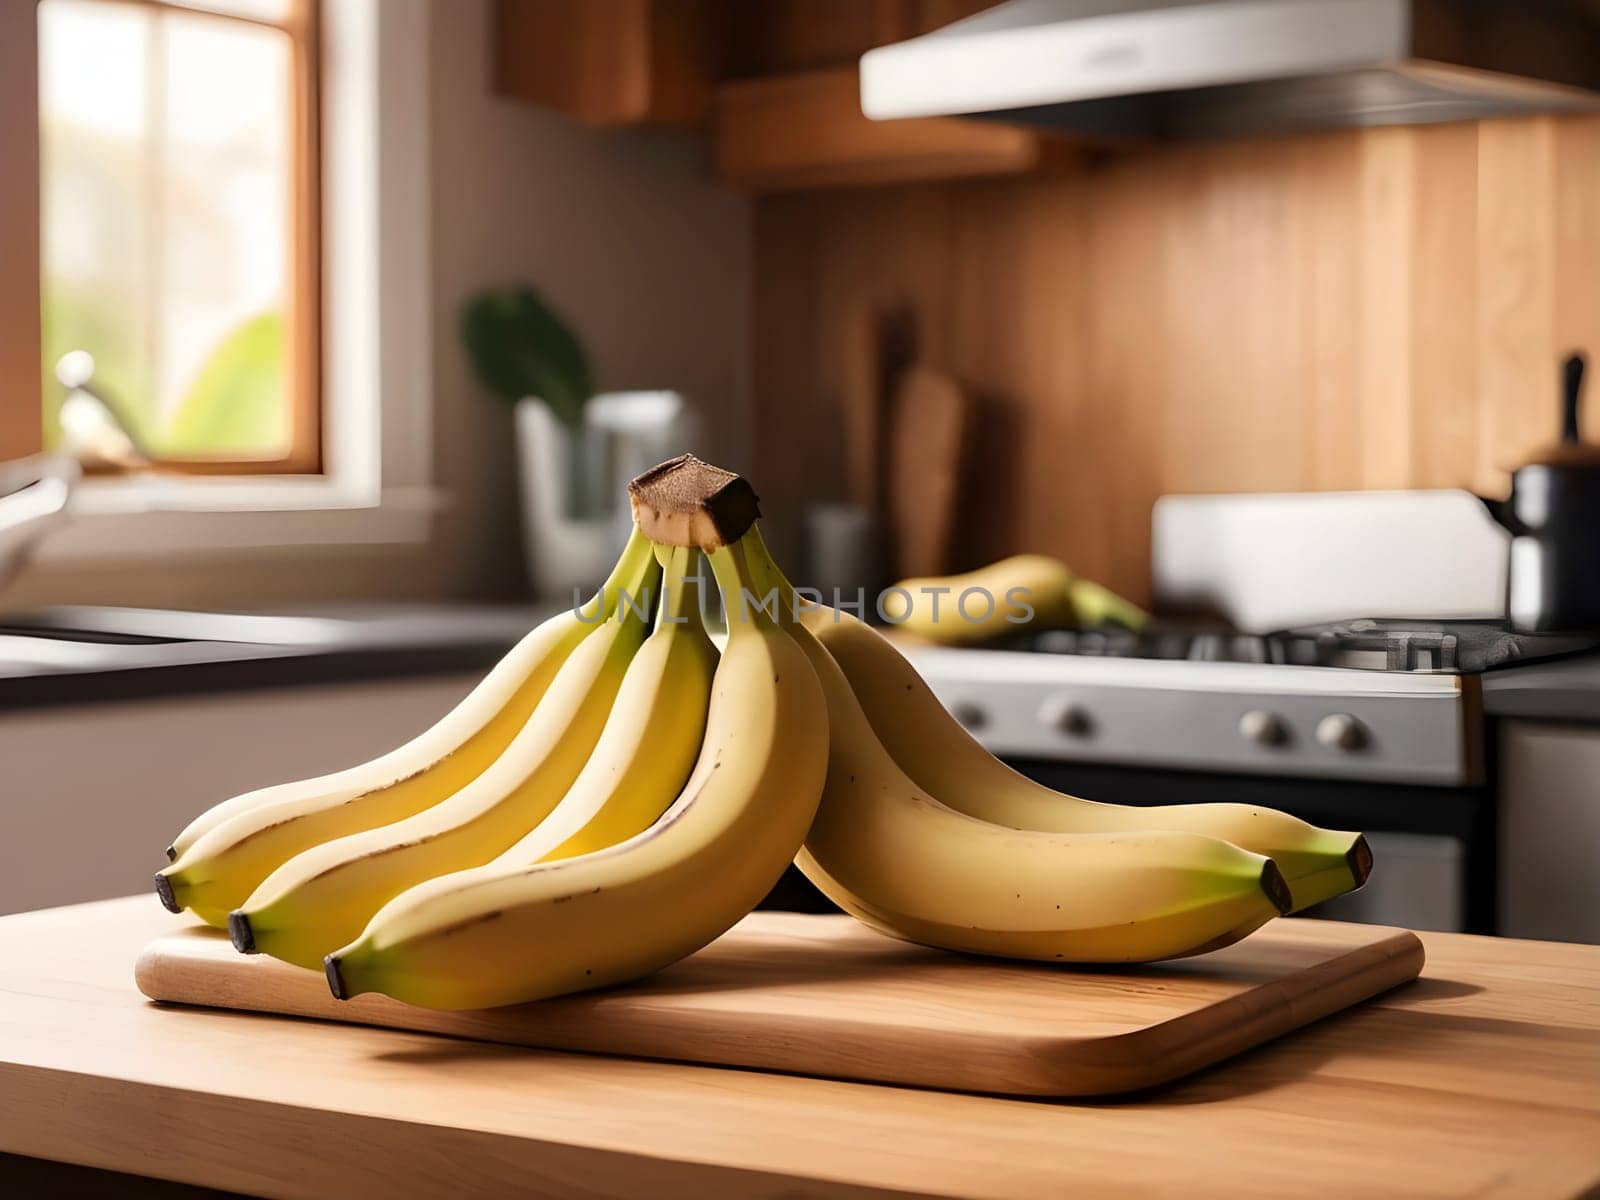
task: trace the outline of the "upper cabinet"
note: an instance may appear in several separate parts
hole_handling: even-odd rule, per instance
[[[678,125],[705,129],[712,142],[715,170],[729,187],[764,192],[1028,173],[1073,156],[1068,141],[1031,130],[948,117],[874,122],[861,114],[857,61],[867,50],[931,30],[989,6],[991,0],[527,0],[497,0],[496,83],[501,94],[546,106],[595,127]]]
[[[710,112],[714,82],[719,72],[720,7],[711,0],[497,0],[494,43],[496,88],[502,95],[546,106],[595,127],[702,124]]]
[[[1072,156],[1065,143],[1026,129],[953,118],[925,118],[879,122],[868,119],[860,111],[858,71],[853,65],[729,82],[718,86],[712,135],[718,177],[730,186],[759,193],[869,184],[898,183],[1025,173]]]

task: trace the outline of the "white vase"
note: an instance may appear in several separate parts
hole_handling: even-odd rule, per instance
[[[693,421],[681,396],[671,392],[599,393],[585,406],[584,425],[577,431],[559,422],[540,399],[526,396],[514,406],[525,543],[533,592],[540,600],[569,602],[586,597],[605,578],[627,541],[633,523],[625,492],[628,480],[648,467],[685,449]]]
[[[535,596],[542,600],[569,602],[586,597],[605,577],[622,548],[612,507],[597,501],[605,481],[604,432],[588,427],[576,431],[558,421],[541,399],[526,396],[514,407],[524,534],[528,566]]]

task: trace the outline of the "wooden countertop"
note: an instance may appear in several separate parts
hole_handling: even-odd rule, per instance
[[[1424,979],[1186,1082],[1136,1099],[1088,1103],[1040,1103],[482,1045],[372,1028],[153,1006],[134,990],[132,963],[146,940],[182,924],[146,896],[0,918],[0,1150],[265,1195],[846,1196],[921,1194],[986,1197],[1182,1194],[1189,1196],[1578,1196],[1600,1189],[1600,948],[1429,934]]]

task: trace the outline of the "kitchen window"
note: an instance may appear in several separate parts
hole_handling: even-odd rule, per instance
[[[429,234],[428,5],[416,0],[0,0],[0,460],[63,445],[62,404],[76,390],[103,400],[112,427],[126,426],[153,469],[104,470],[85,480],[73,498],[74,519],[41,546],[40,564],[274,546],[426,541],[440,498],[431,485],[432,321]]]
[[[164,469],[226,473],[316,473],[321,465],[319,374],[317,0],[38,0],[39,147],[42,382],[37,438],[43,449],[71,448],[101,470],[152,462]]]

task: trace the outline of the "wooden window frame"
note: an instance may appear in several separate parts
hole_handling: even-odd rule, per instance
[[[288,211],[290,215],[285,320],[291,441],[287,454],[276,458],[163,458],[154,463],[151,470],[192,475],[317,475],[324,470],[322,390],[322,217],[320,157],[321,128],[319,0],[289,0],[287,16],[280,20],[205,8],[203,0],[94,0],[277,30],[290,40],[290,70]],[[21,289],[30,289],[37,330],[41,280],[38,268],[41,234],[39,158],[34,154],[35,171],[19,170],[19,191],[31,187],[33,198],[0,195],[0,221],[26,221],[32,208],[32,248],[35,270],[16,273]],[[0,401],[0,458],[11,452],[35,452],[43,448],[42,390],[27,412],[4,412],[23,403],[19,398]],[[26,73],[33,95],[19,121],[32,121],[34,145],[38,144],[37,30],[35,24],[33,71]],[[0,297],[0,310],[21,309],[28,298]],[[31,371],[37,373],[40,356],[36,337]],[[28,234],[11,231],[10,236],[26,244]],[[0,366],[11,357],[0,348]]]

